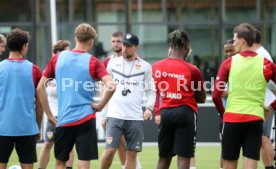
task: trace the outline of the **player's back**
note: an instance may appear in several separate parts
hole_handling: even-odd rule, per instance
[[[195,77],[199,71],[197,67],[181,59],[167,58],[157,62],[153,66],[153,75],[156,82],[156,87],[159,89],[162,100],[161,108],[164,107],[173,107],[183,105],[187,105],[191,107],[195,111],[197,110],[197,106],[194,98],[195,90],[199,87]]]

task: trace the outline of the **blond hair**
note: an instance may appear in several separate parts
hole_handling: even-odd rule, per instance
[[[4,35],[2,34],[0,34],[0,43],[2,43],[6,44],[6,39]]]
[[[81,42],[85,43],[89,41],[90,40],[95,40],[97,36],[97,34],[95,30],[91,25],[86,23],[83,23],[78,26],[77,27],[75,30],[75,36],[78,41]]]
[[[71,45],[69,41],[64,40],[60,40],[56,42],[53,46],[53,53],[56,54],[57,52],[61,52],[61,51],[65,50],[66,47],[70,47],[70,45]]]

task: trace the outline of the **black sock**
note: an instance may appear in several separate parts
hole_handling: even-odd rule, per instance
[[[72,167],[66,167],[66,169],[72,169]]]

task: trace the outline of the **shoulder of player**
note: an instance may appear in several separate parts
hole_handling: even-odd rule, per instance
[[[272,58],[268,51],[262,46],[260,46],[255,52],[260,56],[265,58],[273,62]]]
[[[119,63],[122,63],[122,58],[117,58],[113,59],[109,59],[108,64],[106,65],[110,66],[108,67],[113,66]]]
[[[223,60],[221,65],[226,64],[227,64],[231,63],[233,58],[238,57],[239,57],[239,54],[235,54],[237,55],[234,55],[225,59],[226,60]]]
[[[39,66],[26,59],[23,59],[25,60],[21,60],[27,63],[32,66],[35,71],[40,71],[41,73],[41,70]]]
[[[100,59],[95,56],[90,54],[90,62],[101,62]]]
[[[50,62],[56,62],[60,55],[60,53],[58,53],[54,54],[50,59]]]
[[[41,70],[39,66],[33,63],[32,62],[33,66],[33,69],[37,70],[35,71],[40,71],[41,73]]]
[[[157,67],[155,66],[163,65],[164,59],[160,60],[159,60],[153,63],[152,67]]]
[[[195,65],[191,63],[187,62],[186,63],[186,67],[188,67],[191,73],[196,75],[197,76],[200,74],[202,74],[201,70]]]
[[[103,62],[106,63],[104,62],[109,62],[110,60],[110,56],[107,56],[104,60]]]
[[[274,63],[269,59],[268,58],[264,58],[264,64],[265,66],[269,66],[273,68],[274,67],[275,67]]]
[[[149,63],[143,59],[139,58],[137,58],[137,62],[136,65],[140,65],[145,69],[150,69],[150,71],[152,67],[150,63]]]

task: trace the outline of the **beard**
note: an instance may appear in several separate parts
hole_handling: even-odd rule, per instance
[[[122,48],[113,48],[113,51],[117,53],[120,53],[122,50]]]
[[[133,56],[129,54],[130,55],[126,55],[125,58],[131,58]]]

